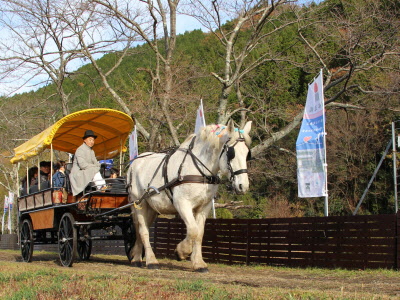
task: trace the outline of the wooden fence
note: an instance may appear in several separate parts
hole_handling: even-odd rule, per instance
[[[400,264],[400,243],[398,237],[400,230],[400,215],[353,216],[296,218],[228,220],[220,219],[207,219],[203,243],[203,255],[206,262],[210,262],[230,264],[259,264],[296,267],[314,266],[316,267],[362,269],[367,268],[398,268]],[[156,256],[174,258],[174,250],[177,244],[185,237],[185,227],[180,219],[158,219],[155,225],[154,236],[154,245]]]
[[[206,262],[210,262],[230,264],[258,264],[280,266],[301,267],[312,266],[316,267],[360,269],[369,268],[400,268],[400,214],[387,215],[295,218],[263,219],[207,219],[203,241],[203,255]],[[181,219],[172,219],[158,218],[154,227],[152,242],[157,258],[165,257],[175,259],[174,251],[177,244],[185,237],[186,229]],[[123,240],[94,240],[92,254],[124,254]],[[3,235],[0,245],[0,249],[17,249],[16,240],[16,235]],[[35,245],[35,250],[44,250],[57,251],[57,245]]]

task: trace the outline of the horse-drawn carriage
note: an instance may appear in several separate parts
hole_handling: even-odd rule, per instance
[[[49,188],[25,195],[21,195],[18,199],[20,230],[20,242],[23,261],[31,261],[34,243],[58,243],[59,254],[62,265],[71,266],[77,253],[81,259],[86,260],[90,257],[93,236],[91,230],[110,228],[109,232],[115,233],[118,226],[122,232],[121,236],[110,235],[103,238],[123,238],[127,256],[133,265],[141,267],[144,256],[147,268],[160,268],[152,249],[149,238],[149,227],[159,214],[179,214],[187,228],[186,238],[177,245],[176,254],[178,259],[185,259],[190,255],[194,271],[207,272],[207,266],[202,257],[201,245],[204,232],[205,221],[211,210],[211,201],[216,194],[221,175],[227,175],[235,191],[239,193],[245,193],[249,187],[246,162],[250,155],[250,136],[251,122],[247,122],[243,129],[235,128],[231,120],[227,125],[209,125],[201,129],[199,133],[190,135],[179,147],[163,153],[144,153],[132,162],[125,178],[121,176],[119,184],[120,189],[112,188],[100,191],[89,185],[81,196],[74,196],[69,192],[65,201],[59,202],[57,197],[53,197],[55,191],[51,184]],[[15,149],[14,163],[24,161],[39,154],[49,147],[53,162],[53,150],[57,150],[72,153],[82,144],[82,136],[86,130],[92,129],[100,136],[93,149],[99,159],[107,159],[115,156],[123,151],[127,138],[135,122],[126,114],[111,109],[89,109],[68,115],[38,135]]]
[[[124,239],[126,252],[130,260],[130,251],[135,241],[135,232],[131,216],[125,178],[121,176],[112,180],[105,179],[108,188],[100,191],[90,183],[81,194],[73,196],[69,184],[65,186],[64,196],[60,196],[60,189],[52,187],[51,178],[49,184],[38,182],[38,186],[35,191],[27,189],[25,194],[20,194],[18,198],[19,240],[23,262],[31,262],[35,244],[58,244],[58,251],[62,266],[72,266],[77,254],[81,260],[88,260],[91,254],[92,244],[92,239]],[[122,153],[126,149],[125,144],[134,124],[131,117],[119,111],[108,109],[88,109],[73,113],[63,118],[42,132],[15,149],[15,156],[11,159],[12,163],[25,163],[28,170],[29,161],[38,162],[37,158],[46,154],[42,152],[50,150],[50,161],[53,162],[53,149],[72,154],[82,143],[83,132],[93,128],[98,136],[94,150],[98,159],[104,160],[112,158],[120,154],[120,163],[123,158]],[[93,237],[91,233],[97,229],[102,229],[102,236]],[[73,163],[68,163],[66,167],[67,171]],[[107,170],[103,168],[103,179],[106,174]]]

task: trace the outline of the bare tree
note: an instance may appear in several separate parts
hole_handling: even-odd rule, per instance
[[[2,12],[1,24],[5,30],[7,38],[0,42],[1,55],[0,78],[2,82],[13,82],[17,84],[11,92],[17,91],[23,86],[39,87],[49,83],[54,83],[60,99],[63,115],[69,114],[68,101],[69,95],[64,88],[65,79],[71,74],[72,66],[82,57],[77,40],[66,27],[63,21],[59,17],[67,12],[68,7],[64,1],[49,1],[1,0]]]
[[[392,77],[399,77],[399,57],[400,52],[399,35],[400,24],[398,21],[399,13],[396,9],[395,1],[388,1],[384,6],[381,1],[372,0],[368,1],[349,1],[342,5],[335,5],[328,1],[312,8],[308,8],[307,19],[299,10],[298,17],[298,34],[300,39],[306,47],[307,62],[302,68],[311,74],[317,74],[319,69],[323,68],[324,78],[325,103],[328,107],[333,107],[365,109],[376,109],[372,106],[364,107],[358,103],[361,97],[371,97],[371,95],[380,95],[379,101],[389,101],[392,96],[398,97],[399,89],[398,81]],[[265,139],[252,149],[253,155],[257,156],[262,154],[265,150],[288,134],[299,125],[302,119],[303,109],[300,109],[291,122]],[[387,102],[386,110],[398,111],[399,107],[388,104],[396,102]],[[394,85],[387,84],[388,77]]]
[[[123,32],[134,35],[131,32],[139,36],[148,45],[155,56],[155,68],[146,70],[151,77],[152,83],[152,96],[158,103],[165,119],[175,145],[180,145],[176,127],[170,113],[170,106],[172,97],[173,83],[173,72],[172,67],[176,41],[176,26],[177,8],[179,4],[180,0],[173,0],[163,1],[159,0],[116,1],[93,0],[93,2],[103,6],[107,12],[118,20]],[[156,124],[155,128],[159,128],[160,124]]]
[[[99,8],[99,6],[92,2],[77,3],[73,1],[67,1],[68,9],[58,16],[63,22],[68,29],[75,38],[81,55],[89,60],[100,77],[102,83],[113,98],[120,106],[125,113],[132,116],[132,112],[129,108],[126,101],[117,93],[108,80],[110,76],[119,66],[128,53],[136,39],[136,34],[130,35],[121,28],[119,23],[115,23],[111,16]],[[100,67],[97,59],[104,54],[110,54],[113,53],[119,58],[106,70]],[[140,133],[147,139],[149,139],[149,134],[137,119],[136,125]]]
[[[0,190],[11,191],[17,195],[19,183],[17,173],[21,177],[25,173],[23,169],[25,163],[19,170],[19,165],[11,165],[10,160],[14,154],[13,149],[17,146],[23,143],[40,131],[43,130],[56,121],[56,116],[59,112],[58,107],[45,104],[50,100],[47,98],[41,98],[37,97],[33,98],[28,95],[22,95],[18,98],[11,99],[6,97],[0,98],[0,128],[1,134],[0,169]],[[46,105],[46,110],[41,108]],[[34,111],[35,115],[31,115],[32,111]],[[36,162],[30,162],[31,164]]]
[[[275,61],[280,59],[277,53],[266,51],[258,55],[256,59],[249,58],[253,52],[259,51],[263,44],[268,43],[268,38],[282,30],[284,28],[296,22],[296,20],[288,20],[275,25],[273,22],[281,16],[281,12],[277,7],[292,2],[287,0],[274,0],[270,1],[258,0],[247,0],[239,1],[217,0],[204,1],[196,0],[189,0],[185,9],[186,13],[194,17],[202,23],[209,31],[213,33],[224,48],[224,62],[223,69],[212,73],[212,74],[220,83],[222,88],[219,100],[218,117],[217,123],[226,123],[237,111],[242,111],[242,123],[245,123],[245,108],[243,102],[240,85],[242,80],[254,69],[268,61]],[[235,91],[239,102],[239,108],[232,110],[228,105],[228,96]],[[274,25],[266,30],[268,24]],[[229,20],[229,24],[224,23]]]

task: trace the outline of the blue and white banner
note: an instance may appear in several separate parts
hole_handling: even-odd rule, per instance
[[[298,196],[302,198],[327,196],[326,179],[326,160],[325,137],[325,118],[324,99],[322,71],[320,75],[309,85],[305,109],[302,123],[296,143],[297,161]]]
[[[5,215],[7,214],[3,213],[2,220],[2,226],[1,231],[3,235],[4,233],[4,227]]]
[[[206,124],[204,114],[203,103],[201,98],[201,101],[198,109],[197,112],[195,127],[195,134],[197,134],[200,130],[201,128],[206,126]]]
[[[9,201],[7,196],[5,196],[4,205],[4,207],[2,219],[2,228],[1,230],[4,235],[4,228],[5,218],[7,213],[9,209]]]
[[[131,135],[129,137],[129,156],[130,161],[134,160],[138,155],[138,149],[137,134],[136,125]]]

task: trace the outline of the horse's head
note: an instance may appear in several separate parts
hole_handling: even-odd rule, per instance
[[[235,192],[242,194],[246,192],[249,187],[249,183],[247,171],[247,160],[249,160],[251,156],[250,149],[250,139],[249,134],[251,127],[251,121],[247,122],[243,129],[234,128],[234,123],[230,121],[224,131],[224,133],[221,137],[221,141],[222,145],[219,157],[219,166],[221,173],[229,177]]]

